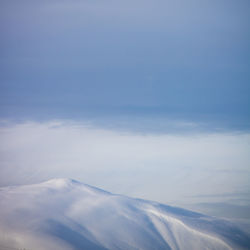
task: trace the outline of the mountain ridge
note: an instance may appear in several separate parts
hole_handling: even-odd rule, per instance
[[[250,243],[250,236],[239,228],[237,224],[224,220],[176,207],[166,205],[155,202],[132,198],[126,196],[110,193],[103,190],[72,179],[62,178],[56,178],[41,183],[21,186],[4,187],[0,189],[0,233],[4,236],[0,237],[0,245],[16,248],[36,249],[40,250],[47,249],[61,250],[100,249],[225,249],[249,249]]]

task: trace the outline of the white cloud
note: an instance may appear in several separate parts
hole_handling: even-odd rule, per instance
[[[209,133],[189,134],[182,135],[170,134],[157,135],[153,134],[146,135],[102,129],[79,123],[60,121],[53,121],[41,123],[30,122],[1,126],[0,131],[0,185],[33,183],[55,177],[68,177],[109,190],[115,193],[121,193],[138,197],[156,200],[167,203],[184,201],[189,196],[209,195],[229,193],[245,192],[249,191],[250,161],[250,134]]]

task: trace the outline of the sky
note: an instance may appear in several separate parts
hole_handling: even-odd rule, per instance
[[[111,191],[165,202],[195,202],[201,205],[215,203],[234,210],[237,205],[250,206],[249,193],[250,162],[249,157],[250,100],[249,96],[250,76],[249,66],[250,54],[250,4],[248,0],[192,0],[188,1],[156,0],[115,1],[111,0],[46,0],[42,1],[34,0],[0,0],[0,137],[0,185],[32,183],[58,176],[75,178]]]

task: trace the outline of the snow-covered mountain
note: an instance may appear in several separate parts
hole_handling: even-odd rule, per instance
[[[185,249],[189,250],[212,249],[250,249],[250,236],[234,223],[182,209],[148,201],[117,195],[68,179],[53,179],[43,183],[31,185],[12,187],[5,187],[0,189],[0,250],[18,249],[35,250],[57,250],[84,249],[88,250],[99,249],[146,249],[150,250],[157,249]]]

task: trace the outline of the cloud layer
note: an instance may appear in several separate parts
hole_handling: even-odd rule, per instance
[[[51,121],[42,123],[28,122],[17,124],[2,123],[0,130],[0,185],[21,184],[33,183],[51,178],[65,177],[79,180],[111,191],[167,203],[173,202],[190,202],[196,199],[200,202],[215,201],[224,201],[230,199],[247,199],[250,188],[249,181],[250,173],[249,169],[250,161],[249,151],[250,147],[250,134],[207,133],[187,134],[142,134],[104,129],[81,123],[75,123],[67,121]]]
[[[93,116],[97,117],[106,115],[133,114],[148,116],[157,114],[162,117],[176,116],[186,119],[198,121],[209,120],[239,128],[245,127],[250,128],[249,97],[249,75],[250,37],[249,26],[250,6],[249,1],[222,0],[218,1],[205,0],[175,1],[170,0],[100,1],[57,1],[1,0],[0,31],[3,35],[0,44],[2,51],[0,59],[0,117],[50,118],[71,119]]]

